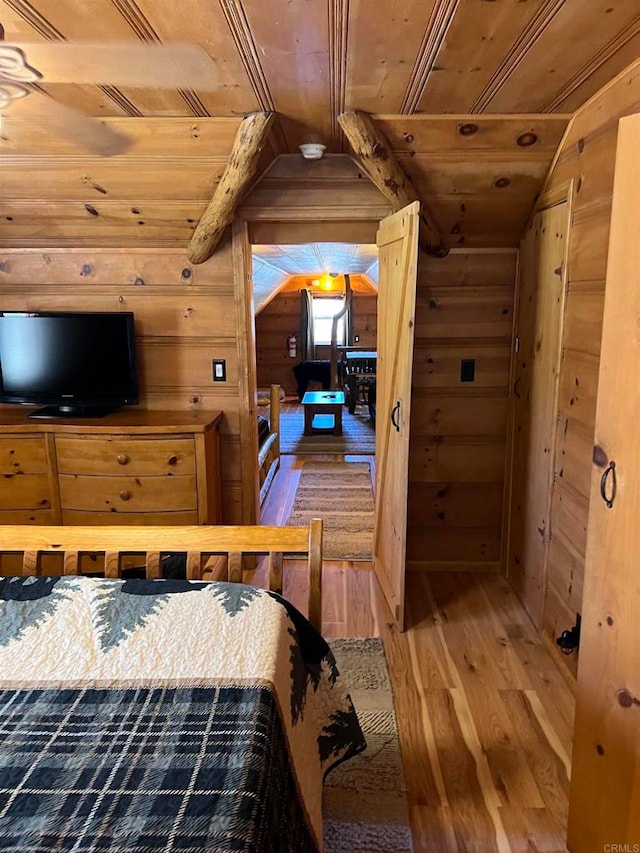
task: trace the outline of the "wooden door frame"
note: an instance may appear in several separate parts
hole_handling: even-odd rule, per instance
[[[520,305],[520,248],[518,248],[514,301],[512,341],[509,381],[509,397],[507,427],[507,453],[502,522],[504,534],[502,539],[501,556],[502,574],[508,578],[508,563],[511,545],[512,531],[512,519],[511,504],[513,497],[513,477],[515,426],[515,402],[514,387],[517,361],[516,342]],[[562,358],[562,342],[564,334],[568,285],[568,274],[571,228],[576,192],[575,182],[573,178],[551,190],[542,193],[536,203],[523,232],[526,233],[536,215],[566,202],[568,226],[564,248],[562,270],[563,300],[560,327],[560,341],[558,369],[555,379],[553,395],[553,410],[556,415],[550,450],[550,462],[553,474],[557,446],[558,404],[559,393],[560,365]],[[552,533],[551,527],[544,547],[543,568],[543,596],[547,584],[549,546]],[[555,479],[552,475],[546,510],[546,516],[550,526]],[[541,625],[536,625],[537,630],[541,630]]]
[[[236,340],[238,364],[238,380],[239,418],[241,482],[242,495],[241,506],[243,524],[258,524],[260,506],[259,491],[258,439],[256,425],[256,361],[255,328],[251,246],[247,219],[236,217],[232,226],[232,243],[234,298],[236,315]],[[246,459],[253,460],[253,467],[244,463]]]
[[[244,524],[254,524],[258,522],[260,512],[258,450],[256,428],[256,394],[257,390],[255,324],[252,272],[252,226],[259,224],[277,230],[278,241],[293,244],[320,241],[318,235],[326,231],[328,242],[354,242],[352,235],[340,240],[340,232],[354,222],[365,229],[370,226],[372,238],[370,242],[375,243],[379,223],[390,211],[390,206],[381,204],[374,206],[362,206],[348,211],[349,223],[345,222],[345,211],[339,207],[331,210],[323,209],[321,218],[310,208],[288,208],[252,207],[243,209],[236,215],[232,228],[233,273],[236,310],[238,359],[239,364],[240,436],[242,499],[242,516]],[[246,464],[245,460],[253,460],[253,465]]]

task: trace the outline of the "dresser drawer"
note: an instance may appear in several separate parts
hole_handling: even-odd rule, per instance
[[[0,477],[0,510],[38,510],[51,508],[51,494],[48,474],[5,474]]]
[[[53,525],[57,523],[53,510],[49,508],[36,509],[26,509],[22,510],[12,509],[4,509],[0,510],[0,525]]]
[[[112,476],[92,476],[61,474],[59,477],[61,506],[63,510],[78,510],[116,513],[190,511],[197,510],[197,497],[195,477],[189,476],[142,477]]]
[[[197,511],[143,512],[87,512],[76,510],[63,510],[62,515],[62,523],[66,525],[112,525],[151,526],[198,525]]]
[[[26,437],[22,436],[3,436],[0,440],[0,474],[42,474],[47,472],[48,468],[45,440],[43,436]]]
[[[58,472],[62,474],[71,474],[113,476],[131,476],[135,477],[171,475],[184,475],[195,476],[195,446],[193,438],[160,438],[156,439],[117,437],[86,437],[74,436],[55,436]]]

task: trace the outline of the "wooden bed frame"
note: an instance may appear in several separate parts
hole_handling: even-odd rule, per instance
[[[259,449],[258,458],[260,493],[260,503],[262,505],[272,481],[280,465],[280,385],[271,385],[269,395],[269,434]]]
[[[161,558],[163,554],[186,552],[187,579],[194,580],[202,579],[207,557],[226,557],[227,579],[231,582],[242,582],[242,554],[268,554],[268,588],[281,594],[283,582],[283,556],[292,554],[306,556],[309,578],[309,620],[319,632],[321,625],[322,561],[322,520],[313,518],[307,526],[180,526],[166,527],[152,526],[138,527],[116,526],[34,526],[22,525],[0,526],[0,558],[6,554],[22,554],[21,575],[40,575],[42,556],[46,554],[63,554],[62,571],[64,575],[80,574],[80,559],[85,555],[104,555],[104,572],[106,577],[117,578],[121,575],[123,555],[144,554],[147,579],[158,579],[161,575]]]

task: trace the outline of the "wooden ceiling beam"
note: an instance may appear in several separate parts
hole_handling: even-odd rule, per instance
[[[369,114],[359,111],[347,111],[338,116],[338,121],[362,168],[375,185],[392,204],[394,212],[417,200],[421,202],[420,223],[420,245],[430,255],[436,257],[445,257],[449,250],[443,244],[437,228],[410,180],[399,164],[386,138]]]
[[[224,173],[214,192],[213,196],[195,229],[187,249],[188,260],[194,264],[203,263],[213,254],[226,228],[232,221],[236,208],[248,189],[258,166],[260,153],[276,115],[274,112],[256,112],[248,115],[242,120],[235,137],[231,154]]]

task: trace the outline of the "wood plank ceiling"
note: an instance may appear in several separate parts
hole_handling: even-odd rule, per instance
[[[259,108],[279,113],[263,166],[276,155],[296,151],[300,142],[322,141],[331,152],[347,151],[336,118],[344,109],[360,109],[382,116],[383,129],[424,197],[477,194],[478,182],[510,178],[504,194],[516,203],[509,223],[496,223],[496,237],[476,239],[475,245],[515,245],[497,242],[516,230],[539,182],[547,148],[556,145],[569,113],[640,54],[640,18],[638,0],[389,0],[310,0],[284,3],[277,0],[189,0],[188,5],[165,0],[0,0],[0,20],[8,43],[88,40],[157,43],[188,42],[201,45],[215,60],[220,86],[211,93],[188,88],[145,88],[47,83],[46,76],[37,87],[62,104],[105,119],[135,140],[126,154],[110,158],[91,157],[80,147],[38,127],[28,96],[1,109],[0,162],[0,245],[185,245],[227,162],[239,116]],[[512,128],[501,141],[499,130],[489,135],[493,149],[474,163],[468,152],[483,148],[478,136],[463,152],[451,142],[467,114],[510,114],[514,113],[556,113],[557,123],[534,120],[550,129],[528,157],[513,153]],[[438,215],[443,232],[454,235],[461,211],[448,201]],[[457,118],[439,137],[433,121],[420,123],[423,115],[451,114]],[[437,161],[442,143],[458,163],[456,170],[426,168]],[[504,149],[510,152],[506,163],[531,164],[506,175]]]

